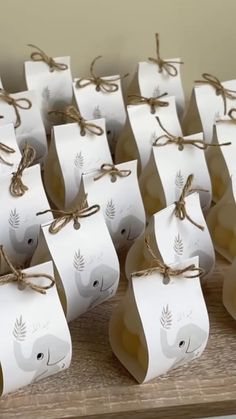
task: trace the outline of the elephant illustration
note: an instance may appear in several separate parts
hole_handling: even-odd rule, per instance
[[[137,239],[141,234],[143,232],[144,226],[143,222],[133,215],[131,214],[122,218],[119,223],[116,229],[114,229],[111,217],[107,216],[106,223],[110,233],[116,249],[120,250],[126,247],[130,247],[133,241]]]
[[[33,147],[35,149],[36,153],[36,158],[34,163],[41,160],[46,156],[47,152],[47,145],[40,142],[37,138],[32,136],[31,134],[26,132],[26,134],[24,134],[24,138],[21,138],[20,141],[19,147],[22,153],[24,148],[26,143],[27,143]]]
[[[163,327],[161,329],[160,335],[162,351],[164,355],[168,358],[173,359],[173,365],[169,368],[176,368],[192,360],[198,355],[198,351],[207,339],[207,333],[202,329],[198,326],[192,323],[189,323],[180,328],[177,333],[175,340],[173,344],[168,344],[168,332],[167,328]]]
[[[109,145],[111,150],[112,156],[114,156],[115,151],[118,137],[120,132],[121,132],[123,125],[116,120],[114,119],[110,119],[108,120],[107,121],[107,130],[106,132]]]
[[[70,351],[70,347],[69,343],[51,334],[47,334],[38,338],[34,343],[32,349],[31,354],[28,358],[24,356],[22,350],[22,342],[19,340],[14,340],[14,353],[16,361],[20,369],[27,372],[34,372],[32,382],[38,381],[38,380],[49,376],[58,372],[65,367],[65,363],[61,361],[63,361],[66,357]]]
[[[27,259],[31,257],[37,245],[38,240],[38,236],[39,226],[37,225],[32,225],[26,228],[25,232],[23,234],[21,239],[18,238],[17,229],[13,227],[10,224],[9,231],[9,235],[11,243],[11,244],[16,254],[19,255],[23,256]]]
[[[82,282],[80,270],[75,270],[75,281],[78,291],[81,296],[90,300],[89,305],[89,309],[93,307],[106,299],[113,294],[114,290],[114,286],[116,283],[119,275],[117,271],[107,265],[101,264],[94,269],[91,273],[89,281],[86,285]]]

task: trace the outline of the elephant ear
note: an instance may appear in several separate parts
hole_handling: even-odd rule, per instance
[[[3,390],[3,375],[1,363],[0,364],[0,398],[2,396]]]

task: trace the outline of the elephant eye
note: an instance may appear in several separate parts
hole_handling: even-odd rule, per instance
[[[32,245],[33,243],[33,239],[31,238],[29,239],[28,240],[28,245]]]
[[[122,235],[126,233],[126,229],[122,229],[121,232]]]
[[[37,360],[42,360],[44,358],[44,354],[42,353],[38,353],[37,356]]]
[[[185,345],[185,341],[183,340],[179,342],[179,347],[181,348]]]
[[[107,130],[107,135],[110,135],[111,134],[111,130]]]
[[[93,283],[93,287],[97,287],[99,285],[99,281],[97,280],[96,279]]]

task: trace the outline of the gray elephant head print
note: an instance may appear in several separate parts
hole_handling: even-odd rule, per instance
[[[173,360],[173,362],[170,368],[176,368],[188,362],[197,357],[201,347],[205,342],[207,338],[207,333],[197,325],[193,323],[189,323],[181,327],[178,331],[174,341],[171,345],[168,341],[168,330],[170,329],[172,321],[171,314],[168,307],[162,311],[160,336],[161,342],[161,346],[164,356]]]
[[[116,270],[104,264],[99,265],[93,269],[88,280],[86,284],[82,280],[81,273],[84,269],[84,264],[80,265],[76,263],[74,259],[75,275],[75,281],[78,292],[84,298],[88,299],[88,308],[91,308],[105,300],[111,296],[116,288],[116,284],[118,280],[119,274]]]
[[[21,139],[19,146],[19,147],[21,151],[22,152],[25,146],[26,142],[34,148],[36,152],[36,157],[35,162],[41,160],[46,156],[47,152],[47,145],[38,140],[37,138],[32,136],[29,131],[29,133],[25,135],[24,136],[24,140]]]
[[[15,253],[26,259],[31,257],[37,245],[38,238],[39,228],[38,224],[29,226],[25,230],[21,228],[19,214],[18,215],[15,209],[10,212],[9,220],[9,236],[12,247],[14,249]]]
[[[139,220],[136,216],[130,214],[122,218],[116,228],[114,228],[114,220],[116,216],[116,211],[114,203],[110,200],[107,204],[106,211],[105,210],[106,218],[106,223],[110,233],[113,241],[116,248],[120,250],[127,247],[130,247],[133,241],[137,239],[143,232],[144,226],[143,222]]]
[[[113,155],[114,155],[118,136],[122,129],[122,124],[118,122],[118,121],[114,119],[111,119],[107,121],[107,129],[106,131],[108,142],[109,143],[112,154]]]
[[[26,334],[26,326],[21,317],[16,321],[13,333],[14,337],[14,353],[16,361],[20,369],[27,372],[34,372],[32,383],[33,382],[58,372],[66,366],[64,361],[70,351],[70,344],[63,340],[52,334],[47,334],[36,339],[32,347],[30,355],[26,357],[22,350],[23,341],[27,339]]]

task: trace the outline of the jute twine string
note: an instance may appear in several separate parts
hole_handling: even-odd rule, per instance
[[[11,181],[9,189],[12,196],[17,197],[23,196],[26,191],[29,190],[27,186],[23,184],[22,179],[23,171],[30,166],[33,162],[35,158],[36,154],[36,152],[34,148],[28,144],[26,144],[23,150],[23,154],[19,164],[16,172],[13,172]]]
[[[96,204],[88,207],[85,207],[86,203],[86,197],[85,199],[80,207],[81,208],[77,208],[74,210],[70,211],[66,211],[54,209],[49,209],[42,212],[39,212],[35,215],[42,215],[49,212],[53,213],[55,216],[59,216],[50,224],[49,231],[52,234],[57,234],[63,228],[72,221],[73,221],[73,225],[74,229],[78,230],[80,228],[80,224],[79,219],[88,217],[96,213],[100,210],[100,206]]]
[[[157,33],[155,34],[156,44],[156,52],[157,58],[153,58],[149,57],[148,60],[156,64],[157,64],[160,73],[162,73],[164,69],[169,75],[170,76],[174,77],[177,76],[178,72],[178,71],[174,64],[183,64],[183,62],[181,61],[179,61],[165,60],[160,57],[160,47],[159,34]]]
[[[30,100],[26,98],[20,98],[16,99],[11,96],[10,95],[9,93],[2,89],[0,89],[0,100],[1,100],[5,101],[8,105],[13,107],[15,113],[16,119],[16,123],[15,121],[14,127],[17,128],[21,125],[21,119],[19,111],[19,109],[26,110],[30,109],[32,106],[32,104]],[[2,116],[1,114],[1,118],[4,118],[3,114]]]
[[[0,151],[4,152],[5,153],[10,154],[15,153],[15,150],[12,148],[3,143],[0,142]],[[13,163],[11,163],[6,160],[0,155],[0,161],[5,164],[9,166],[13,166]]]
[[[196,278],[201,276],[204,274],[204,270],[202,268],[198,268],[193,264],[186,266],[185,268],[179,269],[172,268],[163,262],[158,259],[151,247],[149,241],[149,237],[145,238],[145,243],[146,247],[152,258],[152,267],[135,272],[132,275],[132,277],[137,276],[135,277],[140,277],[147,276],[153,273],[157,272],[163,275],[163,277],[169,277],[173,276],[176,277],[181,276],[186,273],[188,272],[192,272],[192,275],[184,275],[184,278]]]
[[[36,46],[32,44],[28,44],[28,46],[33,48],[37,50],[37,51],[32,52],[30,57],[31,57],[32,60],[38,62],[42,62],[46,63],[49,67],[50,72],[52,72],[55,70],[63,71],[68,69],[68,65],[67,65],[63,63],[58,63],[51,57],[46,54],[43,50]]]
[[[216,122],[229,123],[236,123],[236,108],[231,108],[228,113],[227,115],[228,115],[230,119],[226,119],[220,118],[216,120]]]
[[[164,93],[156,97],[150,97],[148,98],[143,96],[137,95],[129,95],[130,100],[129,104],[137,105],[146,104],[150,106],[150,111],[153,115],[156,111],[156,108],[161,107],[165,107],[169,106],[169,102],[161,100],[164,96],[168,95],[168,93]]]
[[[192,145],[199,149],[204,150],[205,150],[209,147],[218,147],[231,145],[231,142],[226,142],[221,144],[207,143],[203,140],[197,139],[186,139],[182,136],[177,136],[170,133],[167,130],[162,124],[158,116],[156,118],[159,125],[165,133],[154,140],[153,145],[153,146],[160,147],[165,146],[169,144],[175,144],[177,145],[179,150],[182,151],[186,145]],[[160,143],[158,142],[163,139],[167,140],[164,142]]]
[[[46,294],[46,291],[51,288],[55,285],[55,279],[50,275],[43,273],[34,274],[34,273],[27,274],[18,269],[15,268],[9,259],[2,245],[0,245],[0,256],[3,258],[10,269],[11,273],[5,275],[0,278],[0,285],[3,285],[11,283],[17,283],[19,288],[19,289],[23,289],[27,287],[41,294]],[[45,278],[50,280],[49,285],[38,285],[31,281],[35,278]]]
[[[94,181],[96,181],[102,178],[103,176],[110,175],[111,179],[111,182],[116,182],[117,178],[120,177],[127,177],[131,174],[131,170],[119,169],[116,166],[112,164],[108,164],[104,163],[106,164],[102,164],[100,169],[100,173],[94,177]]]
[[[115,77],[108,79],[103,78],[96,75],[94,71],[94,67],[97,60],[101,58],[102,58],[102,56],[98,56],[93,59],[93,60],[90,66],[90,77],[86,78],[80,78],[76,83],[76,88],[83,88],[88,86],[89,85],[93,85],[97,86],[95,88],[97,92],[102,91],[106,93],[110,93],[118,91],[119,87],[117,83],[116,82],[128,76],[130,74],[128,73],[127,73],[123,76]]]
[[[65,117],[69,118],[73,121],[79,124],[80,128],[80,132],[81,136],[85,136],[87,131],[92,134],[99,136],[100,136],[104,133],[103,129],[99,126],[93,123],[87,121],[83,118],[78,110],[73,106],[69,106],[62,110],[53,110],[48,112],[49,115],[55,114],[57,115],[61,115]]]
[[[225,88],[221,83],[219,79],[213,75],[208,73],[204,73],[202,74],[203,80],[196,80],[195,83],[200,84],[208,84],[212,86],[215,90],[216,95],[222,97],[224,106],[224,116],[227,112],[227,98],[232,100],[236,100],[236,91],[229,89]]]
[[[202,226],[194,221],[188,214],[186,209],[185,200],[186,196],[191,192],[198,191],[208,192],[207,190],[201,189],[191,189],[192,184],[194,176],[195,175],[191,174],[188,177],[181,194],[179,200],[175,202],[175,216],[181,220],[187,219],[191,223],[198,228],[203,231],[204,230],[204,226]]]

